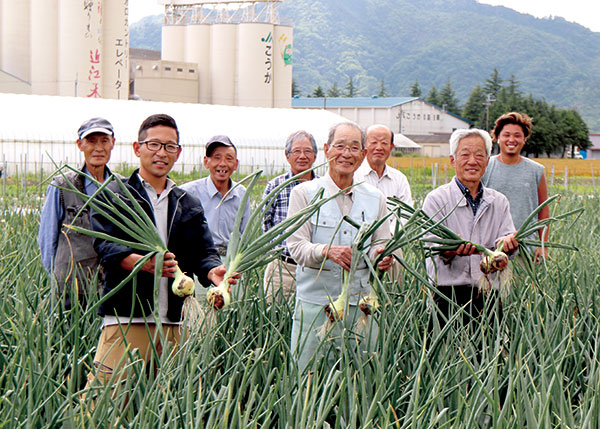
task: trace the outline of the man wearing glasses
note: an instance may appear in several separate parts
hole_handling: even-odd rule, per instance
[[[228,137],[224,135],[218,135],[211,138],[206,145],[206,154],[203,161],[204,167],[209,170],[209,176],[184,184],[181,188],[201,201],[209,227],[213,236],[213,240],[218,251],[221,256],[225,255],[240,204],[246,190],[230,178],[237,169],[238,165],[237,152],[236,148]],[[240,227],[240,234],[245,228],[250,216],[250,204],[248,203],[245,208]]]
[[[314,137],[306,131],[298,131],[291,134],[287,139],[285,147],[285,155],[290,167],[290,171],[273,179],[267,183],[263,195],[263,199],[275,188],[295,176],[311,168],[315,162],[318,150]],[[294,294],[296,285],[295,277],[296,263],[290,254],[284,241],[281,245],[283,249],[280,258],[269,263],[265,270],[264,282],[265,294],[269,303],[275,297],[288,301]],[[309,171],[285,187],[272,201],[265,210],[263,224],[263,231],[267,231],[285,220],[287,215],[291,190],[299,183],[312,180],[317,177],[313,171]]]
[[[358,229],[342,219],[347,216],[359,225],[365,222],[370,224],[385,217],[387,212],[385,199],[382,193],[370,185],[363,183],[355,186],[354,175],[365,157],[365,132],[355,123],[340,123],[331,128],[324,149],[325,155],[329,162],[329,169],[324,177],[298,185],[291,192],[288,216],[292,216],[308,205],[312,198],[323,189],[325,198],[341,193],[327,203],[293,234],[286,241],[292,256],[297,263],[296,278],[296,302],[292,328],[291,349],[298,362],[299,371],[304,371],[316,355],[327,354],[324,345],[331,344],[339,348],[342,344],[339,338],[342,324],[347,330],[352,330],[360,312],[357,304],[360,298],[370,293],[369,270],[364,260],[359,263],[349,288],[349,309],[332,333],[332,340],[321,346],[315,330],[327,321],[324,306],[339,298],[342,288],[343,270],[349,271],[352,257],[352,243]],[[372,245],[368,255],[372,260],[381,252],[390,235],[389,222],[385,221],[370,238]],[[370,318],[363,338],[353,334],[361,351],[372,351],[378,330]],[[378,263],[378,269],[387,270],[391,266],[392,258],[388,256]],[[335,353],[329,353],[330,364],[335,361]]]
[[[168,175],[183,149],[179,144],[179,132],[174,119],[167,115],[159,114],[148,117],[142,124],[138,133],[138,141],[133,143],[133,151],[140,161],[140,166],[125,182],[129,190],[154,224],[170,252],[165,254],[158,302],[154,302],[154,258],[148,261],[134,279],[116,290],[117,286],[128,276],[145,252],[120,244],[99,239],[95,241],[94,245],[105,271],[104,296],[106,300],[99,308],[99,314],[103,316],[102,331],[94,360],[95,371],[88,374],[88,387],[97,378],[104,385],[114,373],[119,372],[127,360],[125,355],[137,348],[146,365],[151,361],[154,349],[160,355],[164,349],[171,350],[180,342],[183,299],[172,292],[170,284],[178,266],[189,275],[195,274],[203,285],[219,284],[223,280],[225,269],[216,250],[199,201],[175,185]],[[136,241],[99,213],[93,213],[92,222],[94,229],[125,241]],[[156,304],[163,330],[162,334],[157,331],[153,313]],[[125,195],[120,193],[125,202],[132,205]],[[115,382],[127,374],[121,374],[116,377]],[[171,342],[170,347],[164,342]]]

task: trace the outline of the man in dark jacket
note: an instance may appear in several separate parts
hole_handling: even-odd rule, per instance
[[[103,317],[102,331],[94,361],[96,371],[88,375],[89,385],[96,377],[104,384],[125,363],[123,358],[128,350],[138,349],[142,358],[148,363],[154,348],[160,355],[165,344],[161,343],[163,339],[175,345],[179,343],[183,300],[173,293],[170,286],[178,264],[183,272],[196,274],[203,285],[220,284],[226,271],[215,248],[201,205],[198,200],[177,187],[167,175],[180,155],[179,134],[175,121],[170,116],[161,114],[148,117],[139,128],[138,141],[133,143],[134,152],[140,159],[140,167],[125,181],[129,190],[143,209],[154,222],[161,237],[170,251],[165,254],[158,303],[154,301],[154,258],[148,261],[137,275],[135,282],[131,281],[123,286],[101,305],[99,312]],[[96,240],[95,247],[105,271],[104,296],[112,292],[131,272],[136,262],[144,256],[142,252],[126,246],[103,240]],[[93,213],[92,220],[94,229],[130,241],[135,241],[99,213]],[[164,336],[159,335],[153,314],[156,304]]]

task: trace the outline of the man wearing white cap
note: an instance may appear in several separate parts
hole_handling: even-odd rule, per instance
[[[42,210],[38,239],[43,265],[52,276],[54,284],[64,300],[64,309],[69,309],[77,303],[72,300],[76,299],[85,309],[87,288],[95,286],[94,293],[100,289],[102,275],[99,269],[98,257],[93,247],[93,238],[68,230],[62,226],[75,222],[78,226],[91,229],[89,212],[87,208],[75,219],[84,204],[83,200],[73,192],[66,192],[60,188],[70,189],[67,179],[79,191],[91,195],[97,190],[97,186],[82,175],[69,170],[62,175],[57,175],[47,189],[45,203]],[[104,182],[111,173],[107,166],[115,142],[113,126],[105,119],[96,117],[85,121],[78,130],[77,146],[83,154],[85,162],[80,171],[93,177],[99,182]]]

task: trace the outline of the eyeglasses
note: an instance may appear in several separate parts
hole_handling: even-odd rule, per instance
[[[339,143],[338,144],[334,144],[330,147],[338,152],[342,152],[342,154],[345,150],[349,150],[351,154],[359,154],[363,149],[361,145],[346,145]]]
[[[180,150],[181,146],[178,144],[171,142],[164,143],[156,140],[151,140],[147,141],[142,141],[138,143],[142,144],[146,144],[147,148],[151,151],[156,152],[160,151],[160,149],[164,147],[165,151],[168,153],[176,153]]]
[[[305,149],[303,150],[299,149],[295,149],[290,152],[293,156],[299,156],[302,154],[304,154],[306,156],[314,155],[316,153],[311,149]]]

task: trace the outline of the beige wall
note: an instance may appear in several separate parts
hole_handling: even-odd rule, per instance
[[[196,64],[191,63],[168,61],[132,60],[134,70],[135,84],[135,94],[144,100],[155,101],[198,103],[198,72]]]
[[[0,71],[0,92],[3,93],[28,94],[31,94],[31,86],[29,83],[19,79],[7,73]]]
[[[448,143],[419,143],[422,147],[422,152],[421,152],[423,156],[432,157],[445,157],[449,156],[450,149]]]

